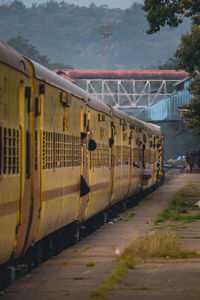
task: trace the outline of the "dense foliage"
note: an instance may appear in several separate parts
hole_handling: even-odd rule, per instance
[[[196,130],[200,135],[200,77],[199,73],[200,69],[200,22],[200,1],[188,0],[178,0],[174,1],[170,0],[146,0],[143,8],[147,13],[147,19],[149,23],[149,28],[146,33],[152,34],[160,30],[160,28],[167,24],[171,27],[177,27],[181,22],[182,24],[184,18],[190,18],[191,24],[191,28],[190,32],[182,36],[181,41],[181,46],[177,50],[175,56],[178,58],[177,69],[183,69],[190,73],[190,74],[194,79],[190,85],[189,89],[194,96],[187,108],[187,110],[185,114],[185,118],[187,118],[187,123],[186,123],[188,127]]]
[[[31,44],[29,40],[25,39],[21,36],[17,36],[16,38],[12,38],[7,41],[9,45],[16,49],[19,52],[23,55],[45,66],[48,66],[49,62],[47,56],[41,56],[39,52],[36,48],[36,47]]]
[[[88,7],[81,7],[63,2],[59,3],[52,1],[30,7],[25,7],[22,2],[15,1],[7,5],[0,5],[0,37],[5,40],[9,40],[18,36],[22,36],[26,39],[39,50],[41,56],[47,56],[49,60],[73,65],[74,68],[93,69],[101,69],[103,65],[103,36],[99,34],[99,28],[100,24],[113,26],[113,33],[109,40],[109,63],[108,67],[112,69],[140,69],[146,68],[153,64],[156,65],[166,60],[173,55],[174,49],[179,44],[181,34],[188,30],[188,24],[186,23],[179,28],[172,31],[167,28],[162,30],[158,35],[153,36],[149,36],[145,34],[148,24],[145,18],[145,14],[140,4],[133,4],[130,8],[125,10],[117,9],[110,9],[106,6],[102,6],[98,7],[93,4]]]
[[[45,55],[41,55],[35,46],[31,44],[29,40],[26,39],[21,36],[17,36],[16,38],[12,38],[7,41],[8,44],[14,48],[23,55],[39,63],[48,68],[53,70],[56,69],[72,69],[72,67],[73,66],[60,63],[51,63],[49,62],[49,58]]]

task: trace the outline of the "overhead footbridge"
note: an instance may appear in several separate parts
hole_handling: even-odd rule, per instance
[[[120,109],[142,108],[153,105],[162,99],[170,96],[174,91],[174,84],[177,84],[189,75],[184,71],[166,70],[55,70],[56,73],[64,78],[73,82],[106,103]]]

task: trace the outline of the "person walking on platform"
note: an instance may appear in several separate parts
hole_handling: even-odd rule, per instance
[[[192,174],[195,159],[194,158],[193,154],[191,152],[190,155],[188,157],[188,162],[190,170],[190,171]]]
[[[188,163],[189,153],[187,151],[185,157],[186,155],[186,161],[187,165],[186,170],[189,171],[189,161]]]

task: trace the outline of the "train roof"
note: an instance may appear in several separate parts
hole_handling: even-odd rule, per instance
[[[145,122],[139,120],[115,108],[113,108],[107,105],[102,101],[95,97],[66,79],[65,79],[53,72],[41,65],[33,61],[31,61],[34,67],[35,75],[38,79],[46,82],[52,85],[57,87],[66,92],[68,92],[86,101],[87,105],[97,110],[105,113],[110,116],[114,115],[115,116],[128,121],[133,124],[139,126],[143,127],[144,129],[148,131],[152,131],[152,127],[150,126]]]
[[[0,39],[0,62],[5,64],[25,74],[29,76],[29,69],[27,64],[23,56],[13,48],[5,42],[4,41]]]
[[[147,124],[152,127],[156,132],[158,134],[162,134],[161,129],[161,127],[157,125],[150,123]]]
[[[124,112],[119,110],[115,108],[113,108],[113,115],[119,118],[127,121],[135,125],[143,128],[144,130],[158,134],[161,134],[161,130],[160,126],[159,126],[152,124],[146,122],[138,119],[125,113]]]
[[[45,67],[31,60],[30,60],[34,68],[34,70],[36,78],[40,80],[48,83],[64,91],[72,94],[82,99],[86,102],[88,106],[93,108],[106,114],[110,116],[112,116],[111,108],[108,106],[103,102],[79,87],[67,80],[63,78],[51,71]]]

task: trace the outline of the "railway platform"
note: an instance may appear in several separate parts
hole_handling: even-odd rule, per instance
[[[164,185],[149,195],[138,205],[125,212],[71,248],[67,249],[57,256],[44,263],[29,274],[12,284],[2,295],[4,300],[39,300],[61,300],[65,299],[70,300],[78,300],[87,299],[87,296],[98,288],[102,281],[112,270],[116,262],[116,258],[131,241],[134,235],[150,234],[155,216],[166,207],[172,196],[186,184],[190,181],[200,184],[200,174],[196,173],[188,174],[177,169],[173,169],[168,171],[167,179]],[[159,259],[141,261],[134,270],[129,270],[125,275],[121,286],[125,285],[130,288],[123,289],[119,286],[107,294],[110,299],[168,299],[172,300],[183,299],[200,299],[200,289],[199,285],[200,279],[200,259],[163,260]],[[183,228],[177,232],[181,238],[183,246],[189,249],[200,251],[200,220]],[[150,287],[148,288],[138,289],[136,287]]]

